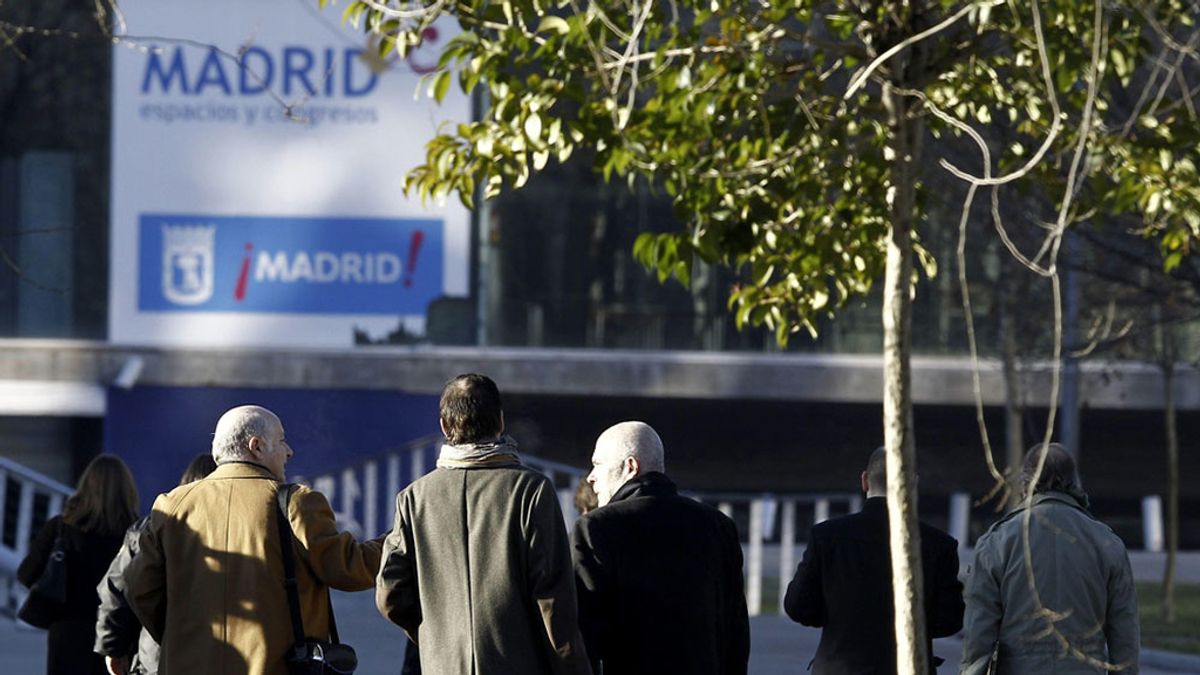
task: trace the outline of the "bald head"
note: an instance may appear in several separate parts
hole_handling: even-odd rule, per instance
[[[886,478],[886,459],[887,455],[885,447],[879,447],[870,454],[867,466],[862,475],[863,490],[867,493],[867,497],[885,496],[887,483]]]
[[[604,506],[620,487],[629,480],[647,472],[661,472],[665,470],[662,441],[652,427],[640,421],[629,421],[617,424],[604,431],[597,439],[592,461],[593,468],[587,479],[596,493],[599,505]]]
[[[601,434],[596,441],[596,450],[608,453],[613,457],[633,457],[639,461],[642,471],[664,471],[663,443],[655,430],[646,423],[638,421],[628,421],[614,425]]]
[[[274,413],[260,406],[246,405],[227,410],[218,420],[212,443],[212,456],[217,465],[237,461],[246,461],[260,464],[268,468],[282,480],[284,464],[292,454],[284,439],[282,423]]]

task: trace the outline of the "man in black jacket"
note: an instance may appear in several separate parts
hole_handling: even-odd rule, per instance
[[[886,494],[885,449],[880,447],[872,454],[861,480],[867,498],[861,512],[814,525],[804,555],[786,592],[784,608],[790,618],[805,625],[823,628],[820,643],[811,667],[814,675],[860,675],[897,672]],[[964,610],[961,584],[958,579],[957,541],[947,534],[922,522],[920,529],[926,625],[931,672],[935,672],[932,638],[952,635],[961,629]]]
[[[746,675],[750,640],[742,572],[742,553],[735,524],[717,510],[678,494],[675,484],[664,474],[663,446],[655,430],[641,422],[624,422],[608,429],[597,439],[589,481],[595,491],[600,507],[577,520],[573,538],[573,555],[579,599],[579,620],[594,672],[606,675],[661,675],[668,672],[692,675]]]
[[[127,529],[122,545],[96,589],[101,602],[97,614],[95,652],[104,656],[108,672],[117,675],[157,675],[160,646],[142,626],[125,597],[124,573],[138,553],[140,536],[148,527],[149,516],[144,516]],[[179,486],[203,479],[217,468],[215,461],[209,453],[202,453],[193,458],[180,478]]]

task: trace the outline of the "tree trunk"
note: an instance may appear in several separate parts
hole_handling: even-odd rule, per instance
[[[929,672],[923,597],[924,593],[917,508],[915,446],[913,434],[910,359],[913,257],[912,233],[917,164],[922,127],[921,119],[910,111],[910,101],[886,85],[882,95],[889,114],[891,162],[891,180],[888,188],[892,222],[888,240],[883,305],[884,435],[887,452],[887,493],[898,675],[924,675]]]
[[[1011,287],[1012,275],[1007,275],[1010,281],[1001,284],[1001,328],[1003,375],[1005,385],[1006,479],[1009,487],[1008,504],[1010,508],[1018,506],[1020,502],[1019,476],[1024,454],[1023,423],[1020,388],[1017,371],[1017,352],[1015,302],[1015,296]],[[1005,267],[1011,269],[1012,265],[1006,258]]]
[[[1164,326],[1162,364],[1164,387],[1164,416],[1167,446],[1167,521],[1166,525],[1167,555],[1163,581],[1163,617],[1165,622],[1172,623],[1176,620],[1175,585],[1176,556],[1178,548],[1179,512],[1179,449],[1176,422],[1176,408],[1174,395],[1175,355],[1174,339],[1171,326]]]

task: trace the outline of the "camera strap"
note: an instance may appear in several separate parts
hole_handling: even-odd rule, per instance
[[[299,600],[294,557],[294,535],[287,516],[287,509],[293,484],[280,484],[277,489],[275,510],[281,545],[281,554],[285,575],[284,585],[287,594],[292,627],[295,641],[295,648],[300,648],[306,640]],[[329,603],[329,621],[330,641],[334,644],[340,643],[337,631],[334,611],[328,589],[326,589],[327,602]]]

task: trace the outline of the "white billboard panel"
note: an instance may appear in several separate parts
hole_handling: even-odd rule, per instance
[[[114,46],[111,237],[110,340],[120,343],[202,346],[340,347],[353,345],[354,329],[381,336],[402,323],[408,332],[422,333],[427,303],[441,296],[466,296],[469,276],[469,213],[456,201],[439,206],[404,197],[401,189],[404,172],[424,161],[424,146],[440,125],[470,119],[470,100],[453,86],[442,105],[415,93],[453,27],[440,25],[427,34],[429,44],[406,59],[372,64],[360,54],[366,43],[362,32],[340,25],[338,11],[319,12],[310,0],[125,0],[121,5],[129,38]]]

